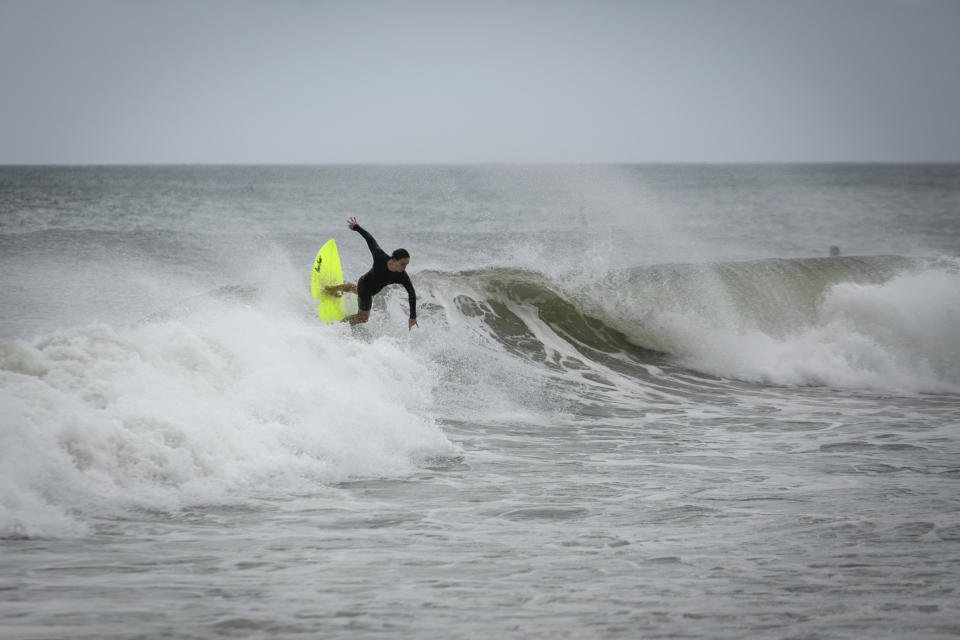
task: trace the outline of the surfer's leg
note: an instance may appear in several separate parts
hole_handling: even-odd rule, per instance
[[[353,284],[353,290],[357,292],[358,298],[358,305],[359,309],[357,313],[348,317],[344,318],[344,322],[348,322],[352,325],[367,322],[369,318],[372,307],[372,296],[365,290],[361,292],[357,290],[357,286]],[[363,285],[362,277],[359,285]]]

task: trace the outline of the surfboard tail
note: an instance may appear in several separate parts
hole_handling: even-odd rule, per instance
[[[321,248],[316,256],[311,274],[311,294],[317,301],[317,313],[319,318],[329,323],[338,322],[348,315],[352,306],[346,294],[338,296],[327,293],[325,287],[343,284],[342,270],[339,256],[335,240],[331,238]]]

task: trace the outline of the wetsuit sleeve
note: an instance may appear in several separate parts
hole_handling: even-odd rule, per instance
[[[367,243],[371,254],[375,257],[380,253],[385,254],[371,234],[364,229],[358,224],[354,225],[354,230],[363,236]]]
[[[404,277],[402,283],[408,293],[408,297],[410,310],[410,319],[416,319],[416,292],[409,277],[406,273],[402,273]]]

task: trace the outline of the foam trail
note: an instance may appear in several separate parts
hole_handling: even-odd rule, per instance
[[[131,509],[173,511],[192,504],[227,503],[254,495],[266,496],[304,491],[358,476],[391,476],[409,473],[426,458],[451,454],[455,449],[431,419],[433,377],[430,370],[412,359],[401,342],[386,337],[365,342],[352,338],[347,326],[321,326],[312,318],[217,303],[178,319],[156,321],[125,329],[99,324],[71,328],[40,339],[0,343],[0,535],[59,536],[85,532],[90,517],[113,516]]]

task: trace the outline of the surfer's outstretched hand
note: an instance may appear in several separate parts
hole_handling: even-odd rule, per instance
[[[356,217],[350,217],[348,220],[348,228],[353,231],[354,227],[358,224]]]
[[[415,326],[419,327],[419,326],[416,319],[414,318],[410,318],[408,322],[408,331],[413,329],[412,328]]]

